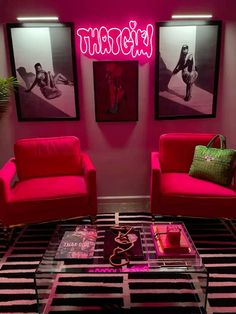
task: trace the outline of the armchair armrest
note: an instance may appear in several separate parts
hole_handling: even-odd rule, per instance
[[[16,171],[15,158],[11,158],[11,159],[7,161],[0,171],[0,204],[2,200],[2,202],[5,203],[8,201],[11,191],[11,182],[14,177],[16,173]]]
[[[152,152],[151,155],[151,167],[152,171],[155,171],[160,172],[161,170],[159,156],[159,152]]]
[[[151,155],[151,177],[150,196],[150,201],[151,209],[153,212],[157,212],[158,208],[159,199],[160,195],[160,182],[161,170],[159,158],[159,152],[152,152]]]
[[[87,185],[89,197],[89,203],[92,211],[94,211],[94,215],[96,213],[97,209],[97,199],[96,180],[96,170],[89,157],[88,154],[84,153],[81,153],[82,157],[82,165],[83,171]]]

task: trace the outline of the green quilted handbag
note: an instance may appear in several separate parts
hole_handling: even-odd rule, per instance
[[[194,177],[211,181],[224,186],[230,185],[232,180],[236,158],[236,150],[230,149],[226,149],[226,143],[224,135],[216,134],[210,141],[206,146],[200,145],[196,145],[193,159],[192,164],[189,171],[189,175]],[[213,148],[212,146],[215,141],[219,136],[221,148]]]

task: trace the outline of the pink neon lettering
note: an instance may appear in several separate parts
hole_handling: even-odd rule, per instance
[[[120,29],[116,28],[112,28],[108,30],[109,34],[109,37],[111,41],[111,50],[112,54],[116,55],[119,54],[120,50]]]
[[[132,41],[130,39],[130,31],[126,26],[121,32],[121,38],[120,42],[121,50],[124,55],[128,55],[130,53],[132,45]]]
[[[105,27],[101,27],[100,29],[100,33],[99,35],[101,39],[101,53],[103,54],[112,52],[111,51],[111,50],[109,34],[106,28]]]
[[[89,46],[89,50],[91,55],[95,55],[93,54],[101,52],[100,51],[100,44],[98,34],[98,29],[94,29],[92,32],[92,34],[89,38],[91,39],[89,41],[88,39]]]
[[[90,29],[80,28],[77,32],[77,34],[80,38],[80,48],[81,52],[85,54],[88,51],[90,55],[94,55],[94,53],[100,53],[100,45],[98,33],[98,29],[94,28],[96,29],[88,28]]]
[[[104,26],[100,27],[100,29],[96,28],[92,29],[93,28],[80,28],[77,30],[77,34],[80,40],[80,49],[83,54],[88,54],[92,55],[97,54],[110,54],[116,55],[120,53],[126,55],[130,55],[134,58],[142,55],[148,58],[152,57],[153,47],[152,39],[153,37],[153,26],[149,23],[144,30],[137,28],[137,21],[129,21],[129,27],[125,27],[122,29],[116,28],[112,28],[108,29]]]
[[[118,268],[98,267],[94,269],[93,268],[89,268],[88,271],[90,273],[114,273],[131,272],[145,272],[149,271],[149,267],[146,265],[141,265],[137,266],[132,266],[129,268]]]

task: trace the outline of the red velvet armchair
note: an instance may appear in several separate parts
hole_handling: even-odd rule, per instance
[[[159,148],[159,152],[152,152],[151,161],[151,186],[150,195],[151,209],[152,213],[163,215],[197,216],[204,217],[236,217],[236,184],[226,187],[210,182],[192,177],[188,173],[192,162],[195,146],[199,144],[206,145],[214,134],[178,133],[169,133],[160,136]],[[220,147],[217,141],[215,146]],[[234,175],[234,183],[236,178]]]
[[[68,136],[63,137],[19,139],[14,146],[15,156],[6,163],[0,171],[0,219],[5,227],[9,227],[20,224],[24,224],[54,220],[65,219],[85,215],[95,215],[97,208],[96,185],[96,171],[87,154],[80,151],[80,143],[78,137]],[[12,182],[16,174],[18,178],[12,185]]]

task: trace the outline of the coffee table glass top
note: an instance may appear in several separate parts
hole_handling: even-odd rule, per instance
[[[109,262],[109,258],[105,256],[104,249],[107,241],[105,236],[109,230],[111,226],[96,226],[97,237],[93,257],[87,258],[57,259],[57,251],[63,237],[67,231],[74,231],[78,226],[74,224],[58,224],[55,232],[43,257],[36,271],[36,275],[42,273],[98,273],[105,272],[109,273],[150,272],[156,272],[165,271],[182,272],[186,271],[197,272],[206,272],[205,268],[194,244],[183,223],[179,222],[174,223],[180,225],[183,230],[188,242],[191,244],[191,252],[195,254],[185,254],[169,255],[157,254],[154,238],[153,225],[145,224],[132,226],[134,234],[136,231],[140,236],[142,250],[143,256],[138,258],[130,256],[128,264],[120,267],[113,267]],[[172,223],[166,222],[154,223],[162,228],[166,225]],[[88,229],[92,225],[83,225]]]

